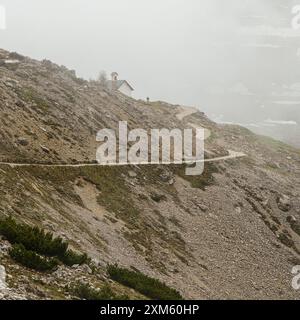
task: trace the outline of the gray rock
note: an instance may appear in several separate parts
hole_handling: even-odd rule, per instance
[[[50,150],[46,147],[42,145],[40,146],[41,148],[44,152],[49,154],[50,152]]]
[[[241,206],[240,208],[239,206],[235,208],[235,210],[237,214],[241,214],[242,212]]]
[[[0,291],[3,290],[7,289],[6,280],[6,271],[4,266],[0,265]]]
[[[169,185],[173,185],[175,182],[175,181],[172,177],[168,182]]]
[[[129,177],[133,178],[137,177],[137,174],[133,171],[132,170],[128,172]]]
[[[19,83],[18,81],[13,79],[7,78],[4,83],[5,83],[6,86],[10,88],[14,88],[17,87],[18,83]]]
[[[290,211],[292,206],[291,201],[289,197],[285,195],[279,195],[277,198],[277,204],[279,209],[285,212],[286,212]]]
[[[85,264],[81,266],[82,271],[83,271],[88,274],[92,274],[92,269],[86,264]]]
[[[20,100],[19,100],[15,103],[16,105],[17,106],[21,108],[24,108],[25,106],[25,104]]]
[[[163,172],[160,176],[160,180],[165,183],[168,183],[169,185],[173,185],[175,181],[174,182],[174,178],[172,174],[173,173],[166,172],[164,174]]]
[[[17,143],[22,146],[27,146],[29,143],[27,139],[22,137],[21,137],[17,139]]]
[[[296,220],[295,216],[291,215],[289,216],[288,216],[286,220],[288,221],[286,222],[292,223],[296,223],[297,222],[297,218]]]
[[[198,203],[196,204],[198,208],[201,208],[199,209],[203,212],[207,212],[209,210],[208,206],[205,205],[201,203]]]

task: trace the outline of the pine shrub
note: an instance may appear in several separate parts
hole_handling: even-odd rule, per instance
[[[47,257],[54,257],[58,259],[67,266],[71,266],[77,264],[81,265],[89,262],[89,257],[85,254],[76,253],[75,251],[68,249],[68,243],[64,241],[59,237],[53,237],[53,234],[45,231],[36,227],[32,227],[24,224],[20,224],[16,222],[13,218],[10,217],[0,221],[0,232],[10,243],[14,244],[18,244],[22,246],[26,251],[37,254],[35,256],[43,255]]]
[[[77,265],[75,264],[81,265],[88,262],[89,260],[87,254],[80,254],[75,252],[71,250],[67,250],[63,255],[59,257],[60,261],[64,263],[65,265],[70,266]]]
[[[61,239],[60,237],[54,238],[52,234],[48,233],[41,229],[22,224],[18,224],[13,218],[9,217],[7,219],[0,221],[0,232],[7,240],[13,244],[17,243],[22,245],[28,250],[33,251],[40,254],[51,257],[56,256],[63,256],[68,248],[68,244]]]
[[[12,248],[10,249],[9,253],[12,259],[26,267],[39,271],[45,272],[46,271],[51,271],[55,269],[58,265],[58,263],[57,259],[53,258],[47,258],[43,257],[32,251],[28,250],[26,250],[24,246],[21,244],[14,244]]]
[[[109,275],[111,279],[133,289],[151,299],[160,300],[181,300],[183,299],[179,292],[156,279],[152,278],[141,273],[118,267],[117,265],[110,265],[107,269]]]

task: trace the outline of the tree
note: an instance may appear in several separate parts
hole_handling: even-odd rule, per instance
[[[101,71],[99,74],[98,78],[98,82],[103,86],[107,86],[107,75],[105,71]]]

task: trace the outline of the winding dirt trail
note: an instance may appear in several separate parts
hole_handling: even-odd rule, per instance
[[[241,152],[231,151],[233,150],[228,150],[229,155],[228,156],[218,157],[210,159],[205,159],[204,162],[213,162],[231,159],[237,158],[246,157],[247,155]],[[176,115],[177,119],[181,121],[186,117],[196,113],[200,110],[195,109],[197,108],[181,106],[181,112]],[[204,140],[208,139],[211,135],[211,131],[209,129],[203,128],[201,129],[204,129]],[[199,128],[195,124],[189,123],[188,125],[196,129]],[[201,161],[195,161],[197,162],[201,162],[204,160],[199,160]]]
[[[114,166],[137,165],[152,165],[152,163],[144,162],[146,163],[139,163],[141,162],[133,163],[109,163],[105,164],[95,163],[90,163],[68,164],[45,164],[35,163],[37,164],[29,163],[16,163],[4,162],[0,162],[0,166],[1,165],[9,166],[13,168],[18,167],[59,167],[66,167],[73,168],[86,167],[109,166]],[[229,155],[226,156],[207,159],[184,161],[180,162],[183,164],[188,164],[204,162],[213,162],[232,159],[237,158],[245,157],[247,155],[246,154],[239,152],[228,150]],[[165,164],[172,164],[170,163],[162,163]]]
[[[71,168],[86,167],[93,167],[106,165],[111,166],[137,165],[150,165],[153,163],[113,163],[109,164],[91,163],[66,164],[53,164],[31,163],[22,163],[4,162],[0,162],[0,166],[1,165],[9,166],[13,168],[18,167],[67,167]],[[193,161],[184,161],[181,163],[186,164],[204,162],[210,162],[223,161],[237,158],[246,157],[247,155],[241,152],[231,151],[233,150],[228,150],[229,155],[225,156],[208,159],[204,159]],[[182,121],[186,117],[198,112],[198,110],[194,108],[190,107],[186,107],[182,106],[180,111],[176,116],[178,120]],[[205,132],[205,139],[209,138],[211,134],[210,130],[204,128]],[[188,124],[194,128],[197,128],[196,125],[190,123]]]
[[[181,110],[182,111],[177,114],[176,115],[177,119],[181,121],[186,117],[193,114],[197,113],[199,110],[195,109],[197,108],[189,107],[181,106],[181,108],[180,106]]]

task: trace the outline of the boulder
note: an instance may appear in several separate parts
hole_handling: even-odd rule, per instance
[[[50,152],[50,150],[46,147],[42,145],[40,146],[42,150],[43,152],[44,150],[44,152],[49,154]]]
[[[286,195],[279,195],[277,198],[277,202],[278,208],[282,211],[286,212],[290,211],[292,206],[290,198]]]
[[[172,173],[168,172],[165,172],[163,173],[159,176],[161,181],[165,183],[169,183],[167,184],[172,185],[175,183],[174,178]]]
[[[0,265],[0,291],[3,290],[7,289],[6,280],[6,271],[4,266]]]
[[[15,103],[17,107],[18,106],[20,108],[24,108],[25,106],[24,102],[20,100],[19,100]]]
[[[137,177],[137,175],[134,171],[130,170],[128,173],[129,177],[133,178]]]
[[[288,223],[293,224],[297,222],[297,218],[296,220],[295,216],[291,215],[289,216],[288,216],[286,220],[287,220]]]

